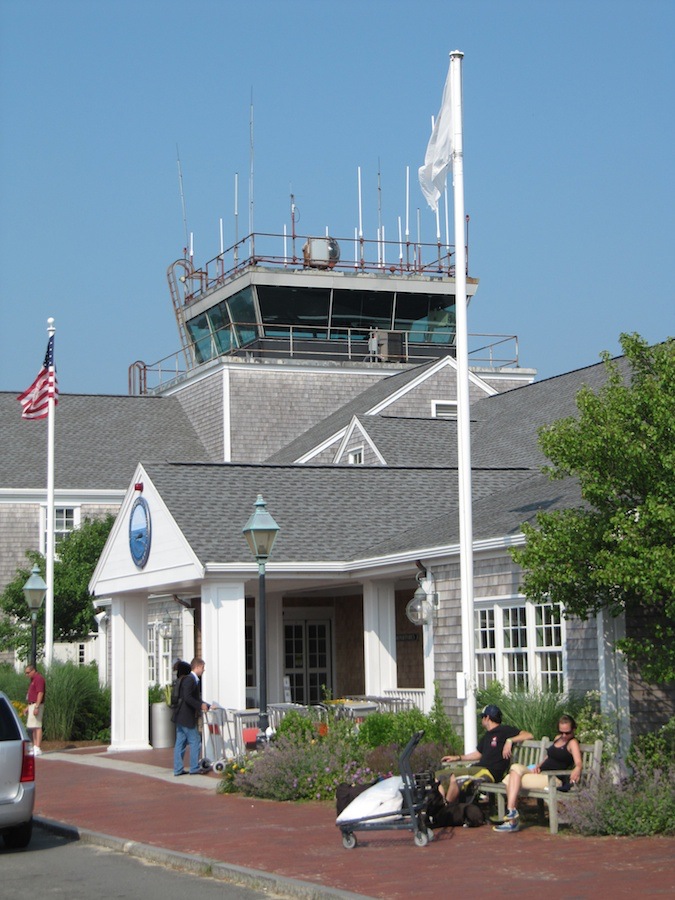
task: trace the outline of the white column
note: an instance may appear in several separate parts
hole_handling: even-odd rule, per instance
[[[284,662],[283,604],[283,599],[281,595],[276,595],[266,592],[267,659],[268,703],[284,702],[283,678]]]
[[[108,661],[109,633],[109,610],[94,615],[98,626],[98,635],[95,646],[96,654],[95,658],[97,665],[99,682],[102,687],[109,683]]]
[[[397,689],[396,635],[395,628],[395,593],[393,581],[372,582],[368,581],[363,583],[364,651],[365,673],[365,691],[366,695],[381,696],[385,689]]]
[[[206,666],[202,682],[202,698],[209,703],[216,701],[220,706],[237,709],[245,708],[246,700],[245,617],[245,594],[243,582],[219,582],[205,582],[202,587],[201,608],[202,638],[202,653]]]
[[[614,647],[617,640],[625,637],[625,615],[614,617],[601,610],[597,615],[597,622],[599,669],[599,679],[601,699],[601,710],[610,720],[616,723],[619,759],[625,759],[631,744],[628,669],[623,654]]]
[[[150,749],[149,738],[148,671],[147,644],[147,596],[138,594],[131,594],[112,599],[110,632],[112,645],[111,678],[111,742],[109,751]]]

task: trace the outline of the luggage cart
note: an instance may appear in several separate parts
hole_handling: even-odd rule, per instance
[[[425,733],[421,730],[413,735],[399,756],[399,768],[401,779],[400,791],[402,795],[402,805],[398,811],[389,811],[352,819],[344,819],[336,823],[341,830],[343,846],[347,849],[353,849],[358,844],[355,832],[362,831],[393,830],[412,830],[415,844],[420,847],[426,846],[433,838],[433,832],[428,824],[425,811],[431,792],[435,787],[429,780],[413,774],[410,764],[411,755]],[[356,799],[366,798],[368,792],[377,788],[377,784]],[[348,813],[349,807],[342,814]]]
[[[227,762],[234,757],[234,743],[231,724],[227,709],[213,706],[203,713],[202,734],[202,758],[200,762],[201,768],[207,771],[211,769],[219,774],[224,772]]]

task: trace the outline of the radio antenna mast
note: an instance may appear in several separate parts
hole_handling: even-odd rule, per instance
[[[253,95],[253,90],[251,87],[250,118],[250,159],[249,182],[249,234],[253,236],[253,221],[254,199],[254,118]]]
[[[176,143],[179,185],[179,189],[181,202],[184,231],[184,256],[187,256],[188,252],[189,242],[187,220],[185,199],[183,185],[183,177],[178,145]]]

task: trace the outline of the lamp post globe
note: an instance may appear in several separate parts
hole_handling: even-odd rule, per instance
[[[37,614],[42,604],[46,594],[47,586],[40,573],[39,567],[36,563],[32,569],[31,574],[23,586],[24,597],[28,606],[31,611],[31,663],[35,668],[37,656]]]
[[[266,561],[270,555],[280,527],[268,511],[263,496],[259,494],[256,501],[254,512],[243,529],[243,533],[258,564],[259,580],[258,614],[259,634],[259,708],[258,743],[266,741],[269,722],[267,708],[267,667],[266,622],[265,571]]]

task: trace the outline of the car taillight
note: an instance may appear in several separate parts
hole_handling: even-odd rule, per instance
[[[23,758],[20,782],[31,782],[35,780],[35,759],[31,751],[32,749],[32,745],[30,741],[23,741]]]

